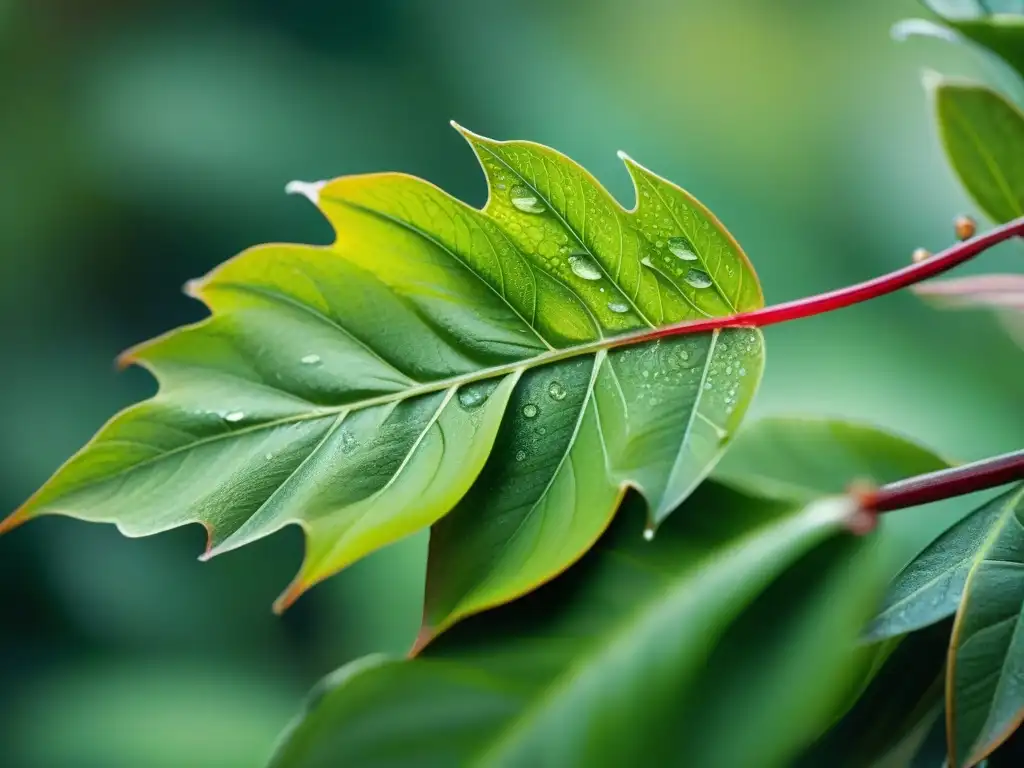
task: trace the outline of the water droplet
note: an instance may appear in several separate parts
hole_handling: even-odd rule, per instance
[[[541,427],[537,429],[538,433],[538,434],[542,436],[546,435],[547,431],[545,427]]]
[[[523,408],[523,414],[526,418],[531,419],[536,417],[539,413],[539,409],[536,405],[532,403],[527,403]]]
[[[670,237],[667,242],[668,248],[672,254],[685,261],[694,261],[698,259],[689,241],[683,237]]]
[[[728,365],[725,370],[725,374],[727,375],[731,375],[733,370],[732,366]]]
[[[268,461],[272,460],[275,456],[271,453],[267,453],[266,455],[265,453],[265,459]]]
[[[644,530],[643,534],[643,538],[647,541],[652,541],[655,535],[655,530],[649,527]]]
[[[321,361],[321,356],[314,354],[310,354],[305,356],[301,359],[301,363],[305,365],[318,365]]]
[[[240,411],[235,411],[233,412],[227,413],[224,417],[225,420],[231,423],[237,423],[245,418],[245,414]]]
[[[466,409],[473,409],[485,402],[489,394],[485,388],[473,385],[460,389],[458,393],[458,399],[461,406]]]
[[[684,362],[688,361],[690,356],[689,352],[685,350],[681,350],[679,354],[680,359]]]
[[[574,274],[586,280],[598,280],[602,277],[602,273],[596,264],[587,256],[583,254],[572,254],[568,259],[570,267]]]
[[[707,381],[704,385],[704,390],[708,390],[712,389],[712,383]]]
[[[740,377],[741,376],[742,377],[746,375],[747,371],[744,367],[740,367],[738,371]]]
[[[516,184],[511,187],[509,193],[510,201],[514,207],[523,212],[537,214],[542,213],[546,211],[546,207],[538,198],[537,194],[531,189],[525,185],[520,184]]]
[[[548,387],[548,393],[551,398],[557,401],[561,401],[565,398],[567,393],[565,388],[559,381],[552,381]]]
[[[629,308],[627,304],[621,302],[613,301],[609,302],[607,306],[610,311],[621,314],[627,312]]]
[[[712,281],[709,275],[702,270],[691,268],[684,279],[690,285],[696,288],[706,288],[712,285]]]
[[[517,461],[523,461],[526,457],[526,452],[522,450],[521,450],[516,453],[515,457]]]

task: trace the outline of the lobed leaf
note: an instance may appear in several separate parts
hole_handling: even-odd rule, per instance
[[[49,513],[114,524],[128,536],[142,536],[196,521],[210,534],[206,558],[241,546],[290,524],[303,526],[308,548],[298,576],[276,605],[282,609],[312,585],[376,549],[432,524],[425,640],[463,616],[515,597],[560,572],[585,552],[606,528],[628,487],[637,489],[647,502],[650,531],[696,487],[722,453],[758,387],[764,360],[762,336],[748,328],[644,342],[643,331],[673,322],[751,309],[763,305],[758,280],[741,250],[716,219],[688,194],[623,155],[636,190],[636,206],[627,212],[585,170],[555,151],[527,142],[496,142],[462,130],[486,172],[490,195],[483,211],[467,206],[425,181],[399,174],[379,174],[289,185],[315,202],[333,225],[337,239],[328,247],[279,244],[253,247],[188,287],[212,310],[209,319],[139,346],[123,357],[150,370],[161,383],[157,396],[116,416],[0,529]]]
[[[417,659],[346,668],[324,686],[285,737],[271,765],[275,768],[312,768],[345,762],[361,765],[620,765],[783,766],[824,728],[844,682],[843,664],[885,581],[872,541],[842,534],[854,509],[846,499],[828,499],[806,507],[756,499],[707,482],[649,544],[640,540],[637,504],[619,519],[594,549],[565,575],[522,600],[464,622],[432,644]]]
[[[1024,112],[995,91],[979,84],[946,80],[939,80],[931,84],[941,139],[951,164],[967,191],[985,213],[995,221],[1002,223],[1024,215]]]

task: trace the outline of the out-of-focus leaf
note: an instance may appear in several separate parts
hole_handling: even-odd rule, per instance
[[[929,83],[933,95],[940,134],[951,164],[967,191],[985,213],[997,222],[1005,222],[1024,215],[1024,116],[1018,108],[994,90],[979,84],[939,79]]]
[[[852,509],[846,498],[822,500],[805,507],[752,498],[707,482],[681,511],[668,520],[652,543],[640,540],[640,505],[620,517],[599,544],[567,574],[522,600],[462,623],[412,661],[381,661],[340,674],[340,682],[330,681],[287,735],[272,764],[276,768],[352,765],[619,765],[782,766],[823,729],[846,680],[842,662],[851,653],[861,621],[874,604],[884,578],[873,541],[842,534]]]
[[[943,693],[943,673],[951,623],[947,622],[903,638],[852,708],[834,728],[802,758],[799,765],[808,768],[825,765],[835,768],[857,768],[905,765],[918,749],[942,709]]]
[[[947,723],[951,767],[975,765],[1002,743],[1019,727],[1024,716],[1024,616],[1024,486],[1018,486],[983,507],[981,514],[990,515],[989,506],[997,509],[985,538],[976,542],[976,549],[963,589],[963,596],[956,614],[949,652],[946,695]]]
[[[741,431],[715,470],[713,475],[716,480],[746,492],[778,499],[809,500],[825,494],[843,493],[852,481],[861,480],[881,485],[910,476],[947,468],[949,463],[931,451],[908,440],[874,427],[829,418],[768,418],[756,422]]]
[[[960,604],[966,583],[971,573],[988,554],[993,543],[992,532],[1006,525],[1012,513],[1012,505],[1007,506],[1007,496],[1002,496],[982,506],[940,536],[903,569],[890,586],[886,598],[878,615],[865,631],[866,639],[877,640],[898,636],[935,623],[954,614]]]
[[[1012,338],[1024,345],[1024,275],[1010,274],[992,274],[928,281],[912,287],[917,294],[934,301],[939,305],[954,308],[985,308],[995,310]]]
[[[925,0],[925,5],[941,17],[944,23],[965,37],[1002,58],[1024,77],[1024,4],[1016,0]]]
[[[636,207],[625,211],[584,169],[551,149],[528,142],[497,142],[463,131],[486,173],[491,196],[482,211],[467,206],[425,181],[400,174],[381,174],[290,185],[317,203],[338,233],[332,246],[266,245],[250,249],[188,287],[212,309],[211,318],[141,345],[124,357],[153,371],[162,384],[157,396],[118,415],[0,529],[46,513],[114,523],[128,536],[146,535],[196,521],[210,534],[207,557],[239,547],[295,522],[307,532],[307,552],[301,571],[277,604],[283,608],[309,587],[365,555],[451,514],[431,535],[426,634],[433,634],[463,616],[516,597],[559,573],[585,552],[607,526],[628,487],[638,489],[648,502],[651,530],[700,483],[722,453],[759,384],[764,357],[761,332],[746,328],[647,342],[620,337],[677,321],[747,310],[764,303],[756,277],[741,249],[715,218],[687,193],[623,156],[636,190]]]
[[[1004,63],[1015,73],[1024,76],[1024,17],[1012,14],[992,14],[966,18],[943,18],[943,23],[914,18],[901,21],[892,27],[892,36],[899,41],[912,36],[923,36],[932,37],[949,42],[974,44]]]

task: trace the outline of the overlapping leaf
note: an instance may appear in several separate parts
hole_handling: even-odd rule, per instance
[[[936,455],[883,432],[827,419],[770,419],[740,433],[717,478],[705,483],[664,525],[652,543],[638,540],[642,512],[636,497],[595,548],[563,576],[522,600],[468,620],[433,642],[413,661],[363,660],[329,678],[284,740],[274,763],[277,768],[313,768],[345,761],[366,766],[411,763],[446,765],[640,765],[761,766],[790,765],[799,751],[836,721],[863,676],[862,653],[855,647],[865,619],[892,567],[886,544],[891,527],[865,539],[841,535],[855,510],[830,494],[868,469],[881,482],[946,466]]]
[[[1024,599],[1024,486],[1019,486],[986,503],[931,544],[895,580],[881,612],[868,630],[871,637],[877,638],[901,634],[956,614],[949,651],[946,698],[950,751],[956,765],[974,765],[1010,735],[1024,718],[1024,690],[1019,683],[1024,676],[1024,621],[1021,610]]]
[[[823,729],[845,681],[842,662],[852,650],[859,627],[885,584],[871,540],[841,535],[852,511],[849,501],[831,499],[804,507],[751,498],[709,482],[647,543],[640,539],[640,510],[634,505],[581,562],[560,578],[522,600],[463,622],[411,660],[364,659],[326,680],[271,762],[275,768],[308,768],[337,765],[339,760],[354,765],[619,765],[782,766]]]
[[[732,313],[762,305],[761,290],[746,258],[715,218],[685,192],[624,157],[638,195],[635,209],[626,212],[585,170],[551,149],[527,142],[496,142],[465,132],[486,173],[491,196],[482,211],[466,206],[425,181],[398,174],[347,177],[324,183],[291,185],[315,201],[333,225],[338,237],[331,246],[263,245],[244,252],[189,288],[213,310],[210,319],[140,346],[124,358],[149,368],[162,384],[156,397],[117,416],[3,527],[53,512],[117,525],[128,536],[146,535],[194,521],[209,531],[209,555],[225,552],[295,522],[305,528],[308,549],[301,571],[278,605],[372,550],[438,521],[431,541],[430,634],[469,613],[516,596],[558,573],[587,550],[606,527],[627,488],[637,488],[647,500],[652,529],[700,482],[719,456],[754,394],[764,362],[760,332],[743,329],[622,346],[621,335],[681,320]]]

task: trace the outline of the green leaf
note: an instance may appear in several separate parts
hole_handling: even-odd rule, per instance
[[[1019,3],[990,0],[983,5],[977,2],[953,4],[939,0],[926,0],[925,4],[941,17],[944,24],[966,38],[1001,58],[1024,77],[1024,10]]]
[[[993,530],[1005,524],[1008,512],[1004,500],[1000,498],[982,506],[945,532],[926,548],[898,574],[891,584],[880,612],[864,632],[867,639],[878,640],[901,635],[933,624],[953,615],[959,607],[969,575],[988,551]]]
[[[941,138],[951,164],[967,191],[985,213],[995,221],[1002,223],[1024,215],[1024,115],[1017,107],[995,91],[979,84],[938,79],[931,86]]]
[[[978,541],[964,585],[962,598],[955,618],[949,653],[946,696],[947,729],[952,767],[974,765],[988,755],[1014,732],[1024,719],[1024,621],[1024,489],[1024,485],[1011,489],[974,514],[990,517],[991,523],[986,538]]]
[[[943,674],[951,622],[946,622],[898,640],[894,650],[851,709],[797,764],[809,768],[825,765],[835,768],[857,768],[905,765],[917,750],[941,712],[943,697]]]
[[[901,437],[867,425],[820,417],[794,418],[775,417],[760,420],[742,430],[714,471],[715,480],[751,494],[786,500],[807,501],[825,495],[845,492],[851,482],[857,480],[881,485],[911,476],[948,468],[950,463],[931,451]]]
[[[433,630],[476,610],[511,599],[557,574],[585,552],[606,528],[628,487],[645,495],[652,529],[697,486],[721,454],[758,387],[764,360],[762,337],[757,330],[740,329],[650,341],[642,333],[669,323],[751,309],[764,303],[756,277],[741,249],[712,215],[687,193],[623,156],[637,192],[637,207],[627,212],[581,167],[550,149],[527,142],[496,142],[463,131],[486,172],[491,197],[480,212],[424,181],[400,174],[380,174],[289,185],[315,201],[338,233],[330,246],[264,245],[250,249],[188,287],[212,309],[211,318],[142,345],[123,358],[147,367],[161,382],[157,396],[116,416],[0,529],[51,513],[116,524],[128,536],[142,536],[197,521],[209,531],[208,556],[234,549],[293,523],[305,529],[308,550],[300,573],[276,605],[283,608],[310,586],[374,550],[452,514],[435,529],[431,548]]]
[[[753,498],[706,482],[678,514],[668,519],[652,543],[638,537],[642,510],[638,503],[620,517],[595,548],[568,573],[522,600],[466,621],[429,646],[421,657],[405,661],[378,661],[345,669],[327,683],[284,739],[272,764],[276,768],[308,768],[337,765],[340,758],[353,765],[619,765],[782,766],[824,729],[845,683],[842,661],[851,654],[860,625],[875,605],[884,581],[874,541],[842,534],[855,510],[849,499],[827,499],[804,507]]]

